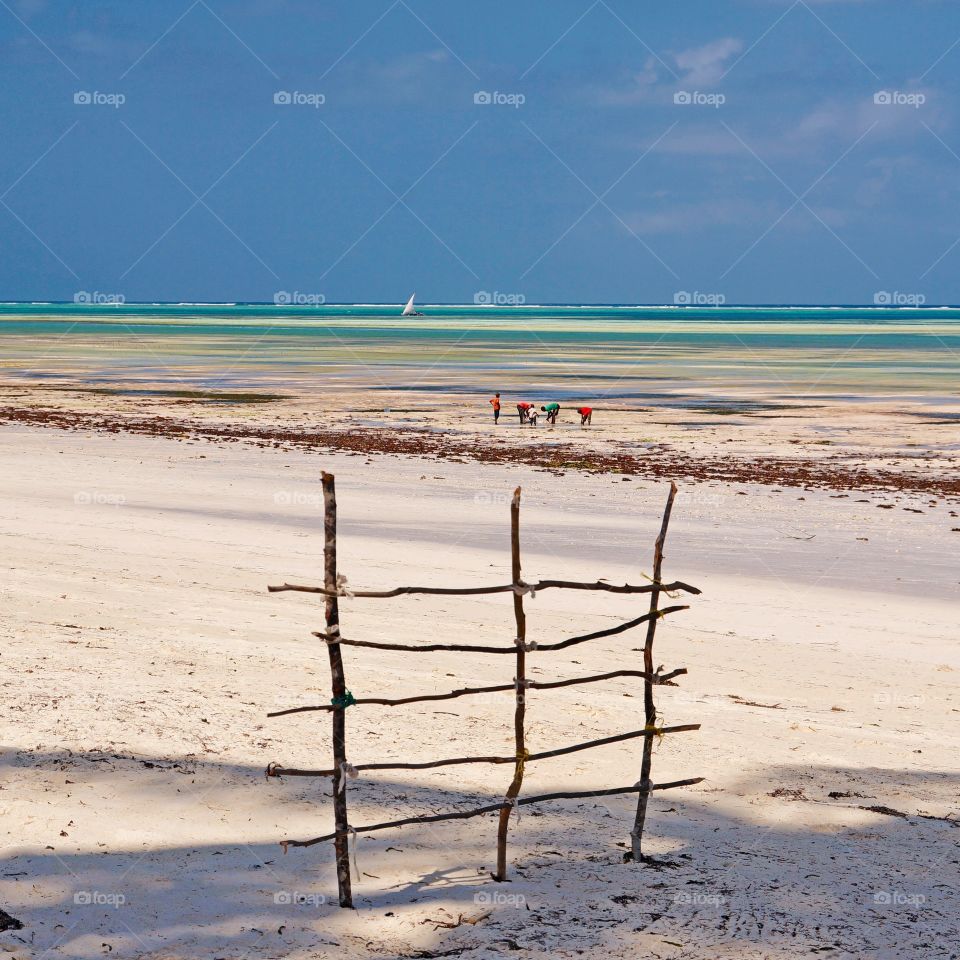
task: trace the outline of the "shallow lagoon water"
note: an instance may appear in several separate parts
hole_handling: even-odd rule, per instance
[[[423,317],[399,318],[399,308],[363,305],[289,307],[259,304],[221,305],[174,305],[0,304],[0,370],[17,378],[98,385],[162,385],[208,389],[358,389],[474,393],[496,388],[548,390],[560,399],[589,398],[639,400],[691,393],[808,398],[824,395],[866,398],[882,395],[952,398],[960,379],[960,308],[783,307],[524,307],[422,306]]]

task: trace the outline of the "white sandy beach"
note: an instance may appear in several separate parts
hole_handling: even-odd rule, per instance
[[[247,446],[6,426],[0,433],[3,552],[3,798],[5,845],[0,904],[25,927],[0,935],[4,950],[14,957],[383,957],[430,956],[798,957],[821,951],[835,957],[954,957],[960,937],[957,885],[960,833],[944,818],[957,816],[960,734],[956,540],[943,511],[877,510],[871,498],[758,486],[681,484],[663,571],[704,591],[659,628],[656,662],[690,672],[656,694],[666,723],[701,722],[702,730],[665,738],[654,753],[654,781],[705,776],[700,786],[653,796],[647,849],[671,862],[660,870],[621,862],[634,809],[631,797],[525,806],[510,833],[511,884],[492,884],[496,827],[492,817],[378,833],[357,842],[356,912],[338,909],[331,844],[282,853],[279,840],[315,837],[333,828],[326,781],[264,778],[267,763],[320,767],[329,763],[329,719],[320,713],[266,720],[267,711],[329,699],[327,652],[309,633],[321,626],[322,606],[313,596],[266,593],[269,582],[320,582],[322,547],[321,468],[336,473],[340,506],[340,567],[355,587],[502,583],[508,575],[508,496],[521,484],[524,576],[637,582],[650,565],[666,484],[576,473],[560,477],[528,467],[266,450]],[[347,711],[348,753],[352,762],[511,751],[512,698],[507,694],[414,707],[357,707]],[[502,597],[341,600],[342,632],[357,639],[510,641],[512,606]],[[499,800],[509,780],[509,768],[475,766],[397,775],[365,775],[347,788],[354,825]],[[529,744],[544,749],[642,727],[642,688],[630,680],[537,693],[529,700]],[[348,685],[356,695],[396,695],[511,680],[513,659],[345,650]],[[550,591],[528,602],[528,637],[546,641],[608,626],[645,611],[647,599]],[[622,786],[637,780],[640,750],[635,741],[529,765],[524,793]],[[634,632],[531,659],[532,676],[545,680],[638,667],[641,634]]]
[[[337,3],[302,0],[0,0],[0,620],[0,960],[960,960],[960,0],[755,0],[751,2]]]

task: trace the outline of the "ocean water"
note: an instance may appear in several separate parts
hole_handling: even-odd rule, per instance
[[[471,393],[501,388],[547,390],[559,398],[646,399],[693,393],[732,396],[754,393],[787,398],[825,396],[914,396],[950,400],[960,387],[960,308],[731,306],[490,306],[422,305],[420,317],[400,318],[400,306],[366,305],[281,306],[262,304],[36,304],[0,304],[0,371],[7,379],[138,387],[345,389]]]

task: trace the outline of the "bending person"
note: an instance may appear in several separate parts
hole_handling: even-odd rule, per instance
[[[540,407],[541,409],[546,415],[546,421],[550,424],[556,424],[557,419],[560,409],[560,404],[556,402],[552,402]]]

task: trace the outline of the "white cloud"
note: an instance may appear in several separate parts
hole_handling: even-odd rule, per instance
[[[659,81],[656,58],[649,57],[642,70],[631,74],[625,83],[616,86],[604,87],[596,91],[597,100],[603,105],[622,106],[653,101],[657,99],[664,100],[665,96],[662,88],[658,86]]]
[[[386,60],[371,60],[351,59],[342,64],[338,72],[345,86],[339,97],[344,100],[367,101],[376,98],[386,102],[423,102],[439,87],[445,86],[445,79],[452,62],[449,53],[441,47],[397,56]]]
[[[683,73],[681,83],[693,87],[710,86],[717,83],[726,72],[726,64],[729,59],[743,50],[743,42],[736,38],[727,37],[718,39],[699,47],[690,48],[675,54],[674,58],[677,66]]]
[[[640,235],[660,234],[683,234],[717,226],[748,226],[752,224],[769,222],[779,213],[774,205],[737,198],[708,200],[692,203],[686,202],[650,211],[634,213],[624,219]]]
[[[678,71],[672,75],[656,57],[648,57],[641,69],[630,74],[620,83],[595,89],[594,96],[600,104],[610,106],[626,106],[644,103],[670,103],[677,87],[693,90],[712,87],[722,78],[727,68],[727,62],[744,48],[741,40],[730,37],[715,39],[704,45],[683,50],[672,56]]]

